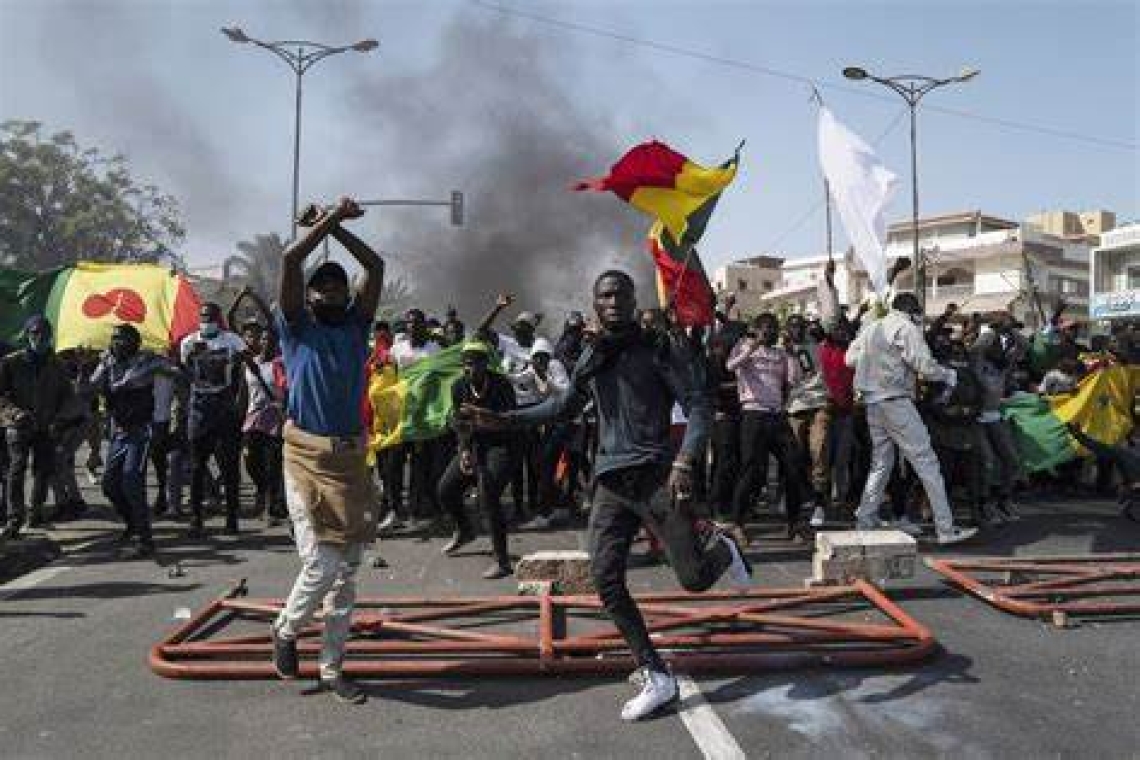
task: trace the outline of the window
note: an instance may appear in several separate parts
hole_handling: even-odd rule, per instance
[[[747,280],[738,278],[738,282],[737,287],[738,292],[742,292],[748,290],[748,284]]]
[[[773,282],[765,279],[762,283],[762,288],[765,292],[773,290]],[[1137,274],[1140,275],[1140,270],[1138,270]]]

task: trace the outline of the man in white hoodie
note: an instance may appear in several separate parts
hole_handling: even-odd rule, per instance
[[[845,363],[855,369],[854,387],[865,405],[872,446],[872,460],[867,481],[856,516],[859,530],[885,527],[878,518],[878,511],[895,464],[896,446],[912,467],[922,483],[934,515],[938,543],[944,545],[958,543],[974,536],[976,529],[956,528],[938,461],[925,426],[914,404],[917,377],[954,386],[958,380],[955,371],[936,362],[921,331],[922,312],[914,293],[901,293],[894,297],[891,310],[886,316],[866,323],[848,349]]]

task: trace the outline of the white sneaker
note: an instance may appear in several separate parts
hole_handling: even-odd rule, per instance
[[[904,516],[893,522],[894,529],[901,531],[912,537],[916,537],[922,534],[922,527],[914,522],[908,516]]]
[[[669,673],[643,668],[644,676],[633,680],[641,682],[641,691],[637,696],[625,703],[622,710],[622,719],[628,721],[635,721],[648,717],[675,700],[678,696],[678,688],[675,678]]]
[[[721,532],[718,537],[720,541],[726,544],[731,554],[732,561],[726,571],[732,585],[738,587],[749,587],[752,583],[752,568],[740,549],[735,539],[727,533]]]
[[[826,521],[826,515],[824,507],[821,505],[816,505],[809,522],[810,526],[816,528],[824,526]]]
[[[939,534],[937,540],[938,545],[950,545],[963,542],[973,537],[978,532],[978,528],[968,528],[954,527],[949,533]]]

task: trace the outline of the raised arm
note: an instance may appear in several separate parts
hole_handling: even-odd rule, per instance
[[[300,316],[305,306],[305,293],[304,262],[320,243],[342,219],[338,214],[339,206],[331,212],[322,210],[314,206],[309,206],[302,214],[299,224],[310,225],[301,237],[290,244],[283,255],[283,264],[279,288],[278,301],[281,311],[287,320],[293,320]]]
[[[510,306],[514,301],[514,296],[510,294],[499,294],[495,304],[476,328],[476,334],[486,334],[503,310]]]
[[[370,246],[338,223],[330,229],[331,235],[340,242],[364,269],[365,279],[357,294],[357,308],[359,312],[370,319],[374,318],[381,296],[385,266],[383,261]],[[342,214],[343,219],[358,218],[364,212],[352,199],[342,198],[338,207]]]

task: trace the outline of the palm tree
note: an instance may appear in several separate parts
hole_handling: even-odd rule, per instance
[[[227,283],[238,283],[249,286],[262,297],[272,298],[277,292],[283,254],[286,245],[277,232],[266,235],[262,234],[256,235],[252,241],[240,241],[236,246],[239,253],[228,257],[223,264],[223,276]]]

